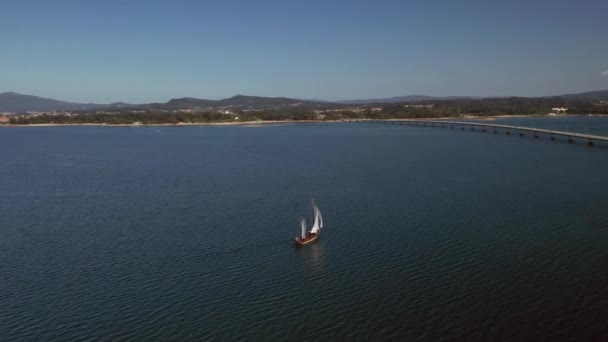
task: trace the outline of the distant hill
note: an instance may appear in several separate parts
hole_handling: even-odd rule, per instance
[[[166,104],[195,105],[202,107],[213,107],[236,106],[250,106],[289,105],[305,102],[306,101],[281,97],[264,97],[256,96],[236,95],[229,98],[218,100],[207,100],[190,98],[176,99],[171,100]]]
[[[467,99],[473,99],[474,97],[453,96],[445,97],[438,97],[422,95],[410,95],[406,96],[401,96],[386,98],[363,99],[353,100],[348,100],[338,101],[336,102],[347,104],[361,104],[384,103],[404,103],[409,102],[432,101],[448,100]]]
[[[119,102],[110,104],[88,104],[68,102],[62,101],[30,95],[25,95],[12,92],[0,93],[0,112],[12,112],[16,113],[23,112],[46,112],[70,110],[86,110],[98,108],[115,107],[127,107],[132,105]]]
[[[37,111],[49,111],[73,109],[86,109],[89,107],[85,104],[73,103],[44,98],[28,95],[24,95],[12,92],[6,92],[4,93],[0,93],[0,112],[14,112]]]
[[[24,95],[12,92],[0,93],[0,112],[18,112],[37,111],[44,112],[68,110],[86,110],[106,108],[129,107],[173,109],[204,108],[233,107],[272,108],[285,106],[302,105],[314,105],[322,102],[317,102],[281,97],[268,97],[237,95],[229,98],[218,100],[211,100],[188,97],[172,99],[165,103],[154,103],[138,105],[133,105],[120,102],[109,104],[88,104],[68,102],[28,95]]]
[[[402,96],[386,98],[365,99],[337,101],[338,103],[349,104],[358,104],[405,103],[410,102],[433,101],[462,100],[498,99],[499,98],[512,98],[510,97],[499,97],[495,96],[489,97],[461,96],[456,96],[438,97],[422,95],[409,95],[407,96]],[[597,101],[608,101],[608,90],[601,90],[599,91],[593,91],[580,93],[568,94],[553,96],[549,96],[537,97],[540,98],[560,98],[566,100]]]
[[[217,100],[212,100],[193,98],[188,97],[184,98],[171,99],[166,103],[157,103],[145,105],[143,106],[150,108],[180,109],[195,108],[243,107],[263,108],[289,106],[302,104],[311,105],[317,104],[314,102],[301,100],[282,97],[264,97],[256,96],[236,95],[229,98]]]
[[[598,91],[593,91],[581,93],[571,94],[567,94],[558,96],[558,97],[571,100],[576,100],[599,101],[608,101],[608,90],[602,90]]]
[[[161,104],[151,104],[146,106],[156,107],[160,106],[169,108],[174,109],[200,107],[208,107],[213,106],[216,101],[186,97],[184,98],[170,99],[167,103]]]
[[[235,95],[233,97],[217,101],[217,104],[221,106],[257,106],[259,105],[270,106],[293,105],[303,103],[309,101],[303,101],[301,100],[282,97],[261,97],[257,96]]]
[[[567,94],[555,96],[522,98],[495,97],[491,98],[453,96],[443,97],[438,97],[422,95],[414,95],[372,99],[350,100],[331,102],[327,101],[307,100],[279,97],[269,97],[238,95],[229,98],[218,100],[211,100],[188,97],[172,99],[165,103],[154,103],[138,105],[133,105],[120,102],[108,104],[75,103],[10,92],[0,93],[0,112],[12,112],[16,113],[32,111],[38,112],[91,110],[106,108],[152,108],[172,110],[194,108],[213,108],[226,107],[264,109],[298,106],[314,107],[319,106],[324,108],[341,106],[347,104],[359,104],[363,105],[417,102],[444,101],[470,101],[499,100],[512,102],[533,100],[542,101],[555,101],[569,103],[576,101],[594,102],[599,101],[608,101],[608,90],[603,90],[572,94]]]

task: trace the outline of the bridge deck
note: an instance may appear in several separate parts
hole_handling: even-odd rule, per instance
[[[590,141],[608,141],[608,137],[603,136],[554,130],[543,129],[530,127],[517,126],[492,124],[472,122],[453,121],[445,120],[416,120],[406,119],[404,120],[362,120],[360,121],[392,123],[397,122],[428,123],[435,124],[461,125],[464,126],[476,127],[499,128],[507,130],[522,131],[537,133],[542,133],[557,136],[564,136],[570,138],[577,138],[586,139]]]

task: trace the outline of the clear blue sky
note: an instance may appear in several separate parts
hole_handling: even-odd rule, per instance
[[[608,77],[600,74],[608,69],[608,1],[513,0],[457,1],[355,1],[289,1],[224,0],[220,1],[125,1],[1,0],[0,5],[0,91],[12,91],[72,101],[91,102],[122,101],[140,103],[186,96],[215,99],[238,94],[328,99],[372,98],[415,94],[438,95],[514,95],[535,96],[603,89],[608,89]]]

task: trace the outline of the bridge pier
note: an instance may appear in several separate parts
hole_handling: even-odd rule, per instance
[[[574,141],[572,137],[568,137],[568,143],[573,143]]]
[[[524,137],[524,133],[522,132],[520,132],[519,135],[520,137]]]
[[[593,140],[589,139],[587,145],[591,146],[595,145],[594,144]]]

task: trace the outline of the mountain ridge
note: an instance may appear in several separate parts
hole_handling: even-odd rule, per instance
[[[353,100],[346,100],[336,101],[337,103],[352,104],[362,104],[385,103],[415,102],[424,101],[442,101],[446,100],[469,99],[474,99],[480,97],[466,96],[452,96],[440,97],[424,95],[408,95],[404,96],[398,96],[386,98],[357,99]]]
[[[2,92],[0,96],[0,112],[16,113],[23,112],[42,112],[99,109],[108,108],[160,108],[174,110],[178,109],[234,107],[243,108],[256,108],[260,109],[304,105],[308,106],[347,105],[360,105],[383,104],[439,101],[460,100],[473,100],[499,98],[509,98],[502,97],[451,96],[439,97],[423,95],[411,95],[386,98],[338,101],[324,101],[306,100],[284,97],[269,97],[244,95],[238,94],[228,98],[216,100],[203,99],[192,97],[175,98],[163,103],[152,103],[136,105],[120,102],[107,104],[79,103],[63,101],[31,95],[26,95],[13,92]],[[556,98],[564,100],[608,101],[608,90],[591,91],[553,96],[531,97],[529,98]]]

